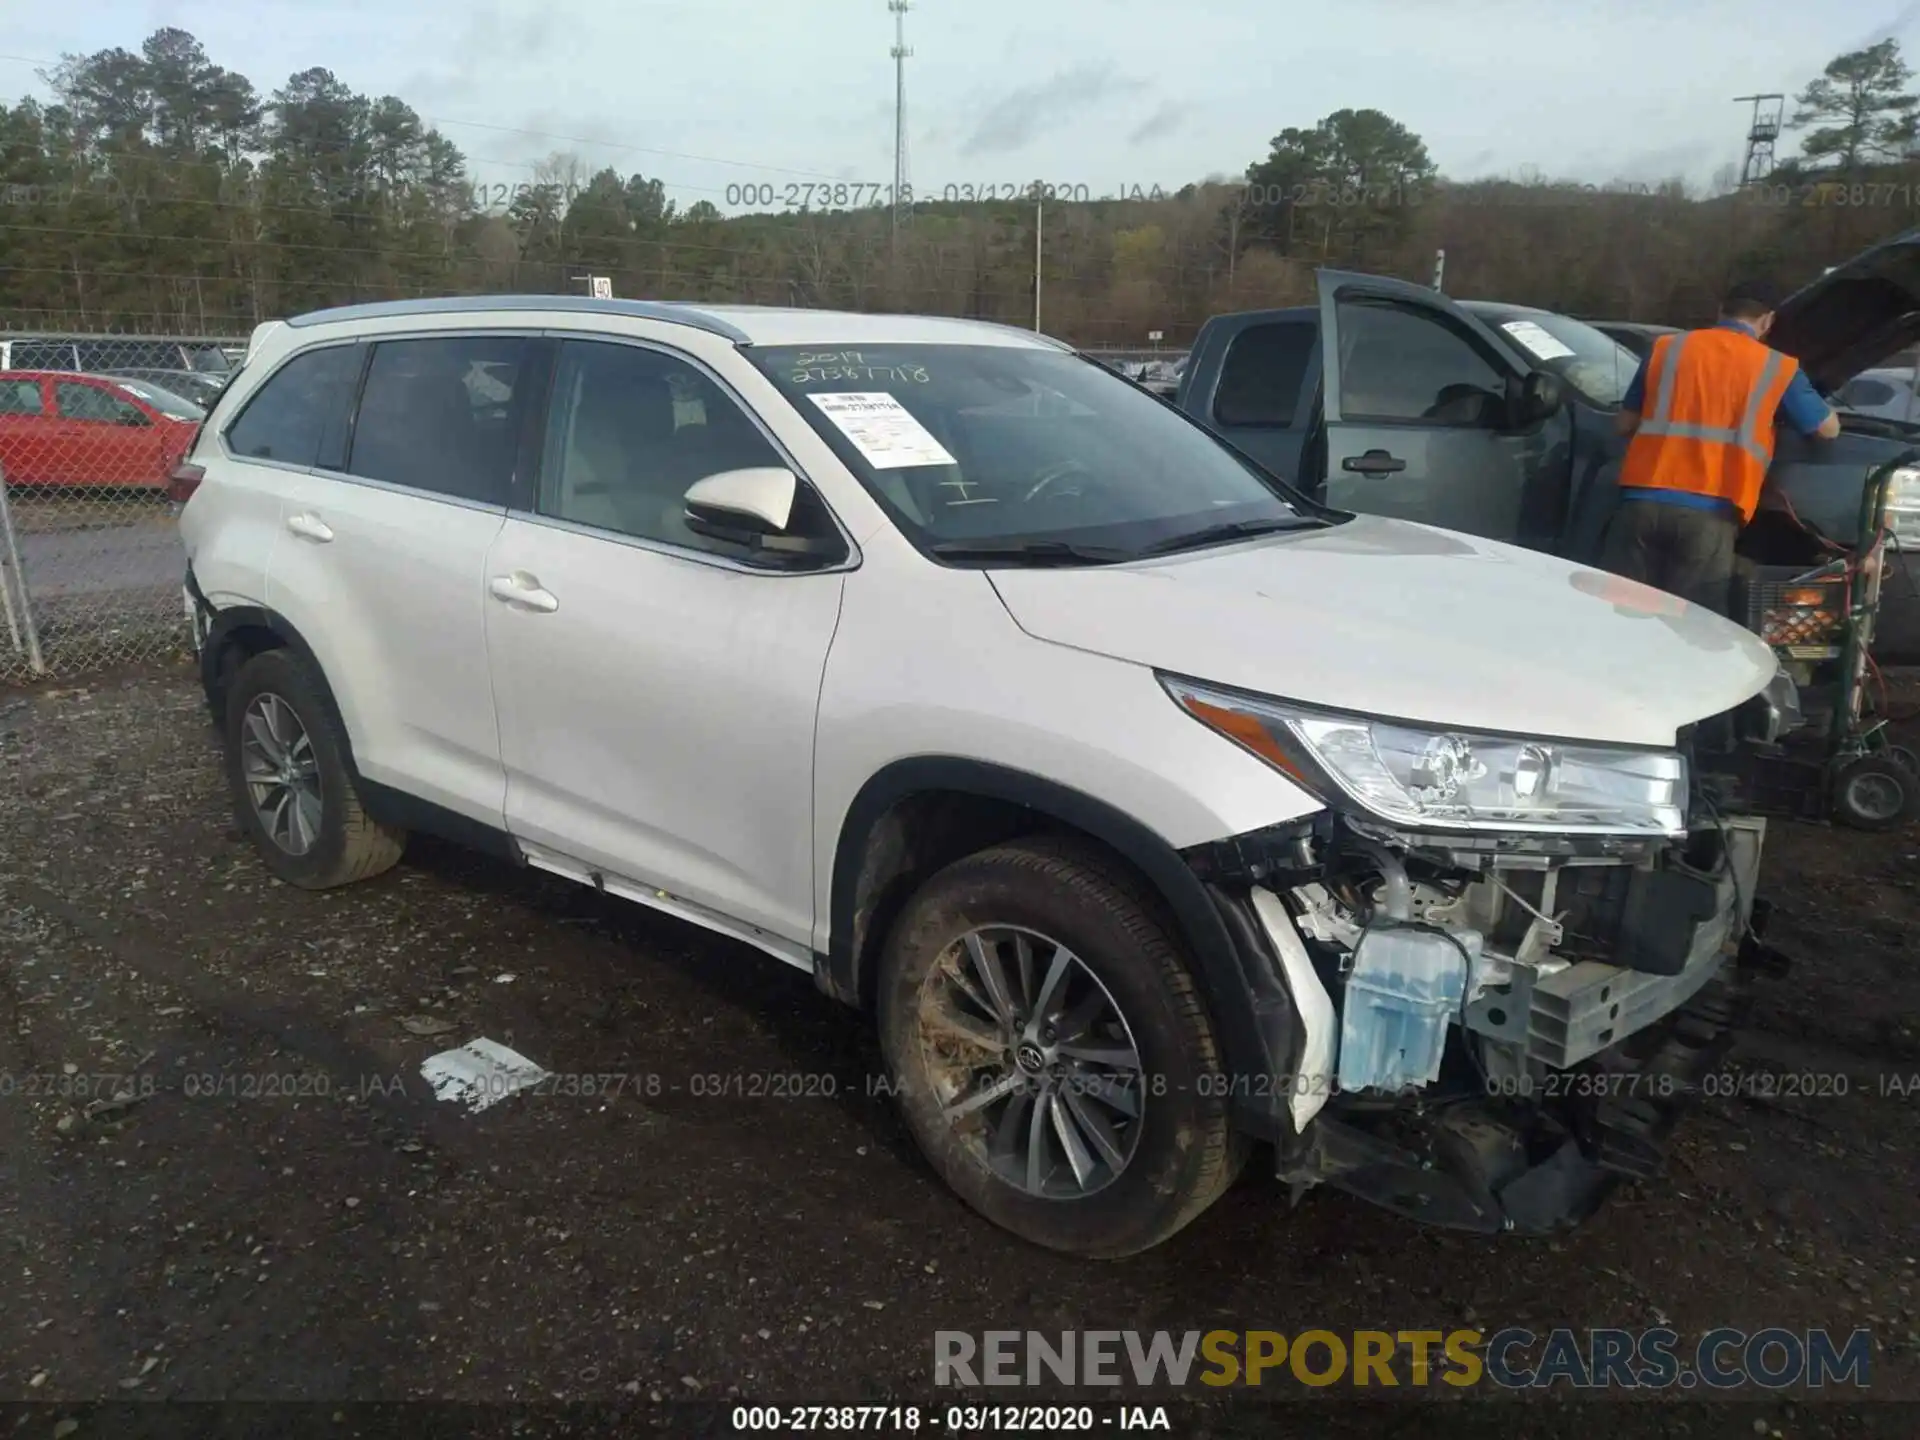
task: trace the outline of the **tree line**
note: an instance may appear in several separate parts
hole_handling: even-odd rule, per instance
[[[1217,311],[1310,302],[1316,266],[1354,268],[1432,283],[1443,251],[1445,290],[1595,316],[1695,324],[1732,276],[1763,273],[1794,284],[1917,222],[1920,188],[1911,75],[1894,40],[1837,57],[1799,93],[1787,126],[1800,150],[1763,182],[1737,187],[1731,166],[1710,186],[1575,183],[1535,171],[1503,180],[1449,181],[1415,133],[1377,109],[1341,109],[1310,126],[1285,128],[1243,173],[1110,200],[999,194],[985,199],[919,199],[898,218],[886,202],[726,216],[707,201],[679,209],[659,181],[555,154],[510,186],[477,182],[462,151],[399,98],[361,96],[324,67],[301,71],[271,93],[212,61],[191,33],[166,27],[139,46],[68,57],[43,76],[53,98],[0,106],[0,324],[7,328],[242,333],[260,320],[334,304],[449,292],[583,293],[585,276],[608,275],[619,296],[922,311],[1031,324],[1036,221],[1043,223],[1042,327],[1084,345],[1141,346],[1155,329],[1177,345]]]

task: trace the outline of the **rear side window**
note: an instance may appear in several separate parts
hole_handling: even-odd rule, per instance
[[[519,386],[525,342],[517,337],[463,336],[376,343],[355,422],[348,469],[352,474],[491,505],[506,505],[518,440],[514,399]]]
[[[1216,420],[1222,424],[1284,428],[1292,426],[1315,340],[1317,325],[1302,320],[1250,326],[1232,339],[1213,406]]]
[[[0,415],[19,415],[36,416],[43,414],[44,408],[41,386],[37,380],[9,380],[0,382]]]
[[[1880,406],[1893,402],[1897,395],[1892,386],[1882,381],[1865,378],[1857,378],[1849,383],[1837,397],[1843,405],[1859,407]]]
[[[288,361],[265,382],[226,431],[227,443],[236,455],[309,467],[319,464],[322,439],[339,431],[350,400],[362,353],[356,345],[341,345],[307,352]]]
[[[92,371],[132,367],[163,368],[178,368],[182,361],[182,351],[178,343],[132,339],[112,339],[78,344],[78,362],[81,370]]]

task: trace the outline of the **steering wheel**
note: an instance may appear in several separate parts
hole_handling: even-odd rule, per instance
[[[1076,473],[1090,478],[1091,472],[1080,459],[1069,457],[1045,468],[1038,476],[1022,498],[1023,503],[1030,503],[1042,497],[1042,492],[1047,490],[1054,482]],[[1062,490],[1061,495],[1083,495],[1083,490]]]

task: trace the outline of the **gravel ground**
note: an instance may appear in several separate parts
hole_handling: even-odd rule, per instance
[[[1781,824],[1770,839],[1766,887],[1794,973],[1768,988],[1736,1058],[1746,1074],[1824,1075],[1817,1088],[1705,1099],[1682,1130],[1665,1179],[1623,1191],[1587,1228],[1556,1241],[1498,1242],[1419,1229],[1332,1192],[1309,1193],[1296,1208],[1259,1168],[1169,1245],[1121,1264],[1085,1265],[1024,1247],[970,1215],[922,1164],[878,1088],[878,1053],[858,1017],[822,998],[804,976],[738,945],[559,881],[419,840],[399,868],[371,883],[317,896],[271,881],[232,826],[201,697],[177,671],[0,695],[0,1077],[16,1077],[0,1106],[0,1400],[617,1402],[669,1430],[716,1423],[714,1401],[946,1404],[930,1382],[935,1329],[1436,1329],[1670,1324],[1689,1337],[1718,1325],[1872,1330],[1872,1401],[1753,1393],[1729,1411],[1689,1401],[1610,1408],[1669,1434],[1919,1434],[1920,968],[1920,832],[1880,838]],[[1354,1394],[1289,1386],[1246,1400],[1165,1396],[1178,1434],[1272,1433],[1310,1409],[1319,1433],[1486,1433],[1512,1416],[1528,1436],[1599,1434],[1585,1405],[1474,1400],[1471,1432],[1452,1391],[1346,1426]],[[560,1078],[474,1115],[434,1099],[418,1070],[425,1056],[480,1035],[514,1047]],[[116,1076],[135,1076],[135,1104],[88,1113]],[[53,1412],[25,1409],[32,1435],[52,1433]]]

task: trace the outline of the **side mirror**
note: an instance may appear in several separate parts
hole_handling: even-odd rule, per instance
[[[830,540],[788,533],[800,495],[800,481],[785,467],[757,467],[720,472],[703,478],[688,489],[685,496],[685,521],[694,533],[749,549],[773,559],[812,560],[836,554],[839,547]]]
[[[1559,377],[1545,371],[1535,370],[1516,383],[1510,384],[1508,392],[1508,428],[1522,429],[1541,422],[1559,411],[1565,403],[1565,388]]]
[[[123,415],[119,423],[123,426],[131,428],[143,428],[148,426],[152,423],[146,415],[137,411]]]

